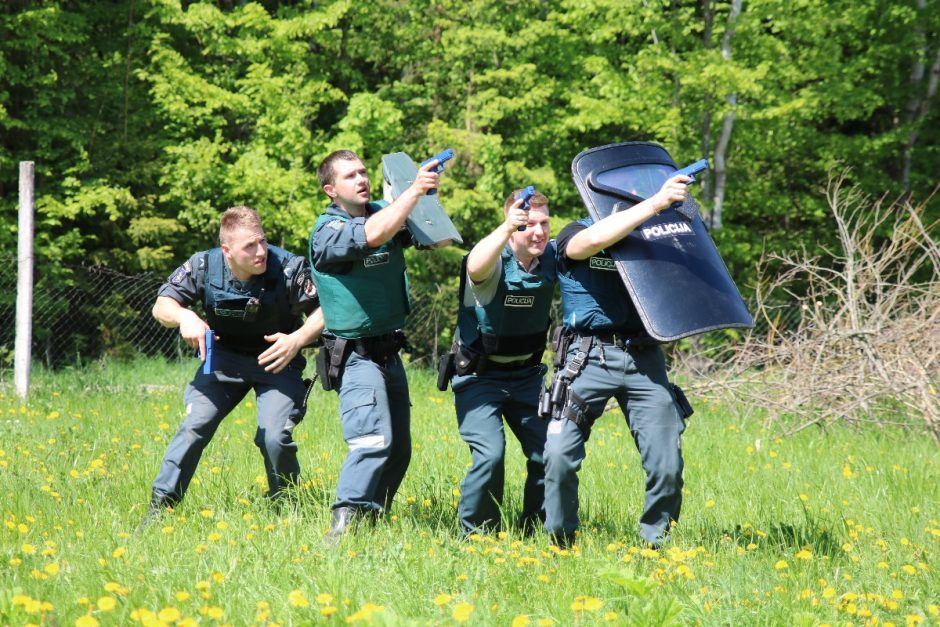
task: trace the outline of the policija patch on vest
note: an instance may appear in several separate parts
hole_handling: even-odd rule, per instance
[[[389,263],[389,252],[383,252],[370,255],[364,258],[364,267],[368,268],[386,264]]]
[[[613,260],[606,257],[590,257],[589,264],[590,269],[598,270],[617,271]]]
[[[534,306],[535,298],[533,295],[506,295],[504,302],[504,306],[511,307],[529,308]]]
[[[653,240],[666,238],[681,234],[689,234],[694,235],[691,225],[685,222],[673,222],[669,223],[665,223],[643,228],[641,234],[645,240]]]

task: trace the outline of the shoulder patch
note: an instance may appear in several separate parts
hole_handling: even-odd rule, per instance
[[[182,266],[177,269],[171,277],[170,282],[174,284],[181,284],[187,275],[191,273],[191,269],[189,261]]]

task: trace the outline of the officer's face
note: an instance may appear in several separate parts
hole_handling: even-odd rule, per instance
[[[548,206],[544,207],[533,207],[529,212],[528,224],[525,230],[514,233],[512,237],[517,249],[525,250],[527,254],[533,257],[538,257],[544,252],[546,245],[550,238],[550,219],[548,213]]]
[[[247,280],[254,276],[263,274],[266,269],[268,246],[264,232],[260,227],[238,227],[227,234],[222,244],[223,253],[234,276],[240,280]]]
[[[353,160],[340,160],[334,163],[333,170],[333,182],[324,186],[324,190],[331,199],[345,209],[359,209],[365,206],[370,200],[370,185],[366,167],[359,159]]]

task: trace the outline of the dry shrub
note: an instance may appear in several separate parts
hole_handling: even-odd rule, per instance
[[[844,183],[844,175],[830,179],[827,196],[838,238],[838,247],[814,258],[805,252],[796,256],[768,255],[761,267],[772,261],[783,270],[760,285],[755,316],[765,320],[770,330],[749,334],[721,368],[704,368],[701,354],[682,362],[698,371],[694,388],[698,395],[710,397],[735,411],[748,414],[756,408],[766,411],[766,421],[791,434],[813,425],[826,426],[839,421],[855,424],[916,424],[922,420],[940,444],[940,402],[938,376],[940,366],[940,246],[930,235],[938,223],[924,224],[925,204],[916,206],[905,200],[888,203],[868,199]],[[771,304],[784,300],[799,305],[802,315],[794,330],[781,329]]]

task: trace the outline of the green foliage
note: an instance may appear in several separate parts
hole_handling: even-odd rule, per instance
[[[225,1],[121,0],[111,3],[14,0],[0,7],[0,211],[0,244],[12,246],[15,234],[16,161],[29,158],[37,163],[37,247],[41,260],[88,260],[126,271],[166,271],[195,250],[214,245],[217,214],[232,204],[250,204],[261,212],[271,241],[301,253],[312,222],[325,203],[314,169],[331,149],[359,150],[376,178],[381,154],[402,150],[419,160],[450,145],[458,153],[442,179],[441,198],[469,246],[495,225],[502,202],[511,191],[532,183],[548,194],[559,224],[584,213],[570,177],[570,162],[577,153],[592,146],[628,140],[658,140],[681,162],[711,156],[726,112],[736,117],[728,152],[723,229],[714,235],[740,286],[752,285],[755,261],[763,249],[790,250],[801,244],[823,247],[834,240],[821,192],[831,170],[848,166],[864,192],[892,197],[908,191],[923,199],[933,190],[940,159],[936,105],[928,91],[928,76],[913,81],[918,61],[928,69],[936,55],[939,5],[872,1],[762,0],[747,2],[730,32],[728,3],[654,0],[461,1]],[[720,50],[725,34],[732,34],[727,59]],[[420,279],[415,288],[434,290]]]

